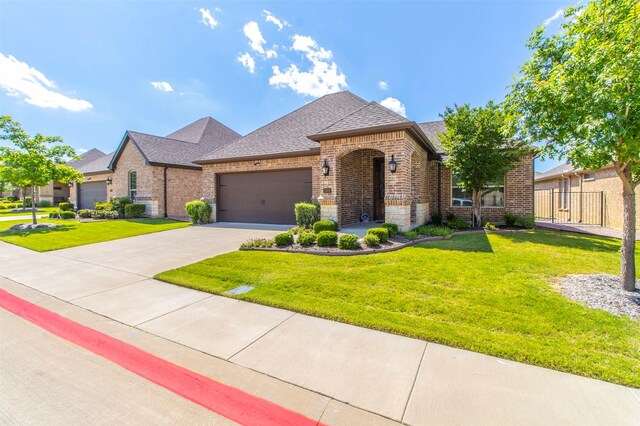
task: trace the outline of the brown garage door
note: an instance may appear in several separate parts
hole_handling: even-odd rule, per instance
[[[106,181],[98,181],[96,182],[90,182],[79,184],[79,208],[84,209],[93,209],[95,202],[104,202],[107,197],[107,188]]]
[[[218,176],[217,204],[218,212],[218,221],[227,222],[246,222],[280,224],[295,224],[294,204],[301,201],[309,201],[311,197],[311,169],[264,172],[222,174]]]

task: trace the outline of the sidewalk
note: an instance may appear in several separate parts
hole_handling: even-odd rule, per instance
[[[536,220],[536,226],[540,228],[544,228],[559,231],[572,232],[606,237],[622,239],[622,230],[614,228],[595,225],[587,225],[576,223],[554,223],[544,220]],[[640,232],[636,232],[636,240],[640,240]]]
[[[0,275],[71,304],[74,312],[91,311],[126,325],[133,330],[179,344],[224,361],[223,365],[245,368],[322,396],[336,404],[347,404],[358,409],[356,413],[368,412],[406,424],[634,424],[640,414],[640,391],[600,381],[457,349],[217,296],[159,282],[150,278],[154,268],[129,262],[124,269],[101,258],[95,261],[73,249],[41,254],[0,242]],[[180,230],[160,233],[176,243]],[[115,241],[96,244],[103,252],[108,252]],[[339,421],[322,420],[330,424],[345,424],[344,417]],[[373,424],[367,420],[350,424]],[[215,374],[225,374],[222,366]],[[274,400],[268,393],[263,398]]]

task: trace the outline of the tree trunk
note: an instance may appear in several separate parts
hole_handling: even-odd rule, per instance
[[[35,191],[36,187],[35,186],[31,188],[33,189],[32,190],[31,207],[32,217],[33,224],[36,225],[37,223],[36,207],[35,198]]]
[[[481,202],[480,191],[474,190],[472,192],[473,204],[473,208],[472,227],[482,227],[481,210]]]
[[[622,245],[620,253],[620,274],[623,288],[628,291],[634,291],[636,278],[635,267],[635,248],[636,226],[635,186],[638,182],[634,182],[630,171],[630,167],[621,167],[620,164],[615,164],[617,173],[622,181],[623,191],[623,230]]]
[[[23,205],[22,209],[23,211],[26,210],[26,203],[27,189],[28,188],[24,187],[21,189],[22,193],[22,197]]]

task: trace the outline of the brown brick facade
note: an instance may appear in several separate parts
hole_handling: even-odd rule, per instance
[[[114,173],[110,172],[105,172],[107,173],[93,174],[84,176],[83,182],[96,182],[105,181],[109,178],[113,178]],[[74,183],[69,192],[69,201],[77,207],[77,198],[78,184]],[[114,189],[113,185],[107,185],[107,197],[114,197]]]

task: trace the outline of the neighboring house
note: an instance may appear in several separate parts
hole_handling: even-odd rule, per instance
[[[300,201],[313,201],[321,204],[321,218],[335,220],[341,225],[355,223],[364,218],[398,224],[401,230],[406,231],[414,224],[425,223],[434,213],[451,214],[470,220],[472,213],[471,194],[458,187],[449,170],[441,164],[443,152],[437,133],[444,131],[444,122],[415,123],[374,102],[368,102],[349,92],[340,92],[322,97],[242,137],[203,156],[194,162],[203,166],[202,196],[214,207],[214,220],[235,222],[294,223],[293,204]],[[501,224],[506,211],[518,215],[533,215],[533,152],[523,157],[501,182],[496,182],[495,190],[483,197],[483,218]]]
[[[82,155],[82,162],[70,162],[69,164],[83,173],[84,179],[82,183],[71,183],[69,200],[76,205],[78,209],[93,209],[96,202],[104,202],[105,200],[114,196],[112,183],[113,181],[113,171],[108,168],[110,162],[113,157],[114,153],[106,154],[96,149],[93,149]],[[94,153],[89,157],[87,155],[91,153]]]
[[[185,202],[202,197],[202,166],[192,162],[212,151],[224,146],[233,140],[239,138],[239,134],[210,117],[206,117],[196,121],[164,137],[131,131],[127,131],[117,149],[108,159],[104,157],[80,169],[85,175],[84,183],[76,184],[70,198],[79,208],[93,208],[94,201],[103,201],[108,198],[129,196],[134,202],[147,205],[147,215],[154,217],[186,217]]]
[[[606,226],[621,229],[623,224],[623,215],[622,184],[620,179],[612,165],[596,170],[585,170],[576,168],[568,163],[564,163],[544,173],[535,173],[535,204],[536,216],[541,219],[557,222],[590,224]],[[640,197],[636,197],[636,219],[637,229],[640,229]]]

